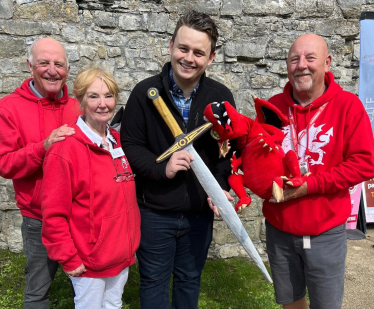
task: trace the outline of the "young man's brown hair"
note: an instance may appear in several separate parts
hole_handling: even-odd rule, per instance
[[[199,12],[192,10],[182,16],[178,21],[176,26],[172,37],[172,41],[174,42],[178,31],[180,27],[184,26],[207,34],[210,40],[211,44],[211,50],[210,54],[213,54],[215,52],[216,44],[218,37],[218,32],[217,27],[214,22],[209,15]]]

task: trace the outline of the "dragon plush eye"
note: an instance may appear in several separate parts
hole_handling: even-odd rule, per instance
[[[220,138],[217,132],[213,130],[212,131],[211,129],[210,134],[215,140],[220,140]]]

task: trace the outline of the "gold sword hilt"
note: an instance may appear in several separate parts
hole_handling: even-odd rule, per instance
[[[192,143],[204,133],[212,127],[212,123],[207,123],[195,129],[189,133],[185,135],[174,118],[166,104],[163,100],[161,96],[160,97],[157,88],[149,88],[147,92],[149,97],[153,102],[158,111],[165,122],[171,131],[173,135],[177,140],[176,142],[161,155],[156,159],[156,162],[159,163],[171,156],[175,152],[183,149]]]
[[[159,113],[169,128],[175,138],[180,135],[184,133],[183,132],[174,118],[169,109],[163,100],[161,96],[159,96],[159,93],[157,89],[152,87],[153,88],[149,88],[147,92],[148,96],[153,102]]]

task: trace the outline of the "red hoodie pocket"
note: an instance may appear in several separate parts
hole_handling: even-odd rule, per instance
[[[128,231],[129,230],[128,223],[128,213],[122,213],[122,214],[103,219],[99,238],[93,250],[88,256],[89,263],[91,264],[93,270],[99,271],[107,269],[130,260],[134,253]]]

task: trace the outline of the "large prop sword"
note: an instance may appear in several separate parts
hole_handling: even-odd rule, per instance
[[[192,156],[194,160],[191,163],[191,167],[200,183],[208,195],[212,200],[213,204],[217,207],[222,218],[232,232],[238,240],[245,250],[265,276],[271,284],[272,280],[262,260],[254,246],[249,236],[237,214],[218,183],[199,155],[194,149],[192,144],[194,140],[211,127],[210,122],[204,125],[187,134],[184,134],[163,100],[160,96],[156,88],[149,88],[148,95],[173,134],[177,141],[155,161],[160,162],[172,155],[175,151],[183,149],[187,150]]]

